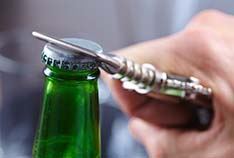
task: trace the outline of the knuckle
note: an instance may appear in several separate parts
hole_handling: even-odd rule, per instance
[[[193,22],[202,23],[206,23],[212,20],[217,19],[223,15],[223,13],[219,12],[221,11],[215,10],[211,9],[213,10],[207,10],[203,11],[198,14],[193,18]]]
[[[204,29],[198,28],[190,28],[192,29],[185,30],[183,34],[183,42],[184,40],[186,46],[185,46],[187,51],[191,51],[193,54],[194,59],[196,58],[200,60],[196,60],[197,64],[199,61],[199,65],[202,65],[208,68],[212,66],[217,59],[215,59],[215,57],[214,53],[216,52],[215,49],[219,44],[216,42],[218,41],[216,35],[212,32],[208,31]]]
[[[213,40],[214,36],[212,32],[210,32],[207,30],[200,28],[192,28],[188,29],[184,31],[184,35],[185,41],[186,41],[190,44],[195,47],[201,47],[205,49],[205,50],[209,50],[212,46],[213,44]]]
[[[220,15],[221,13],[222,15],[222,12],[218,10],[212,9],[208,9],[210,10],[206,10],[199,13],[201,14],[197,14],[201,17],[208,18],[212,17],[216,17]]]

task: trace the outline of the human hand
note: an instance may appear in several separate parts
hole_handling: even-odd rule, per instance
[[[234,34],[233,30],[234,26],[234,17],[215,11],[205,11],[194,17],[184,30],[174,35],[165,38],[142,43],[116,52],[121,55],[138,63],[150,63],[160,70],[170,73],[186,76],[193,76],[200,79],[202,84],[213,89],[213,98],[214,118],[211,127],[204,131],[189,130],[177,128],[165,128],[162,124],[171,125],[186,122],[190,118],[186,106],[174,105],[164,105],[164,103],[159,102],[147,97],[123,89],[120,82],[112,80],[104,73],[104,78],[111,89],[114,97],[120,105],[123,111],[127,113],[130,117],[130,129],[135,137],[144,144],[151,158],[230,158],[234,157],[234,102],[234,81],[233,77],[234,71]]]

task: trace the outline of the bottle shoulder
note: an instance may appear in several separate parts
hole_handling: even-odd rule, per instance
[[[100,73],[99,69],[94,70],[90,71],[66,71],[58,69],[50,68],[51,67],[46,67],[44,70],[44,75],[48,78],[54,79],[57,80],[69,80],[80,81],[84,81],[97,80],[99,78],[100,74]]]

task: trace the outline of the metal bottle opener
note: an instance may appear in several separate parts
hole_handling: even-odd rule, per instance
[[[96,59],[99,64],[99,67],[105,71],[114,76],[112,77],[119,80],[122,82],[125,89],[135,90],[137,92],[141,94],[145,94],[156,99],[174,103],[178,103],[182,101],[187,101],[193,104],[200,106],[204,106],[208,108],[212,106],[212,92],[211,88],[205,87],[199,83],[199,79],[192,77],[187,77],[168,74],[166,72],[162,72],[156,69],[153,65],[147,64],[140,65],[134,62],[123,57],[107,53],[97,53],[79,46],[71,44],[67,42],[54,38],[48,36],[37,32],[33,32],[32,35],[37,38],[44,41],[48,42],[62,48],[70,50],[72,53],[76,53],[86,55]]]

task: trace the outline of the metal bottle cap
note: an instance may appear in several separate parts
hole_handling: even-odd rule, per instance
[[[88,56],[84,56],[83,54],[79,55],[79,53],[73,53],[69,50],[59,47],[50,43],[47,43],[44,47],[43,51],[42,52],[41,59],[44,64],[48,66],[54,67],[65,70],[77,71],[88,70],[94,70],[98,68],[98,67],[97,63],[95,59]],[[102,47],[96,43],[88,40],[75,38],[64,38],[66,39],[62,39],[62,40],[72,44],[75,45],[91,50],[97,53],[102,53],[103,51]]]

